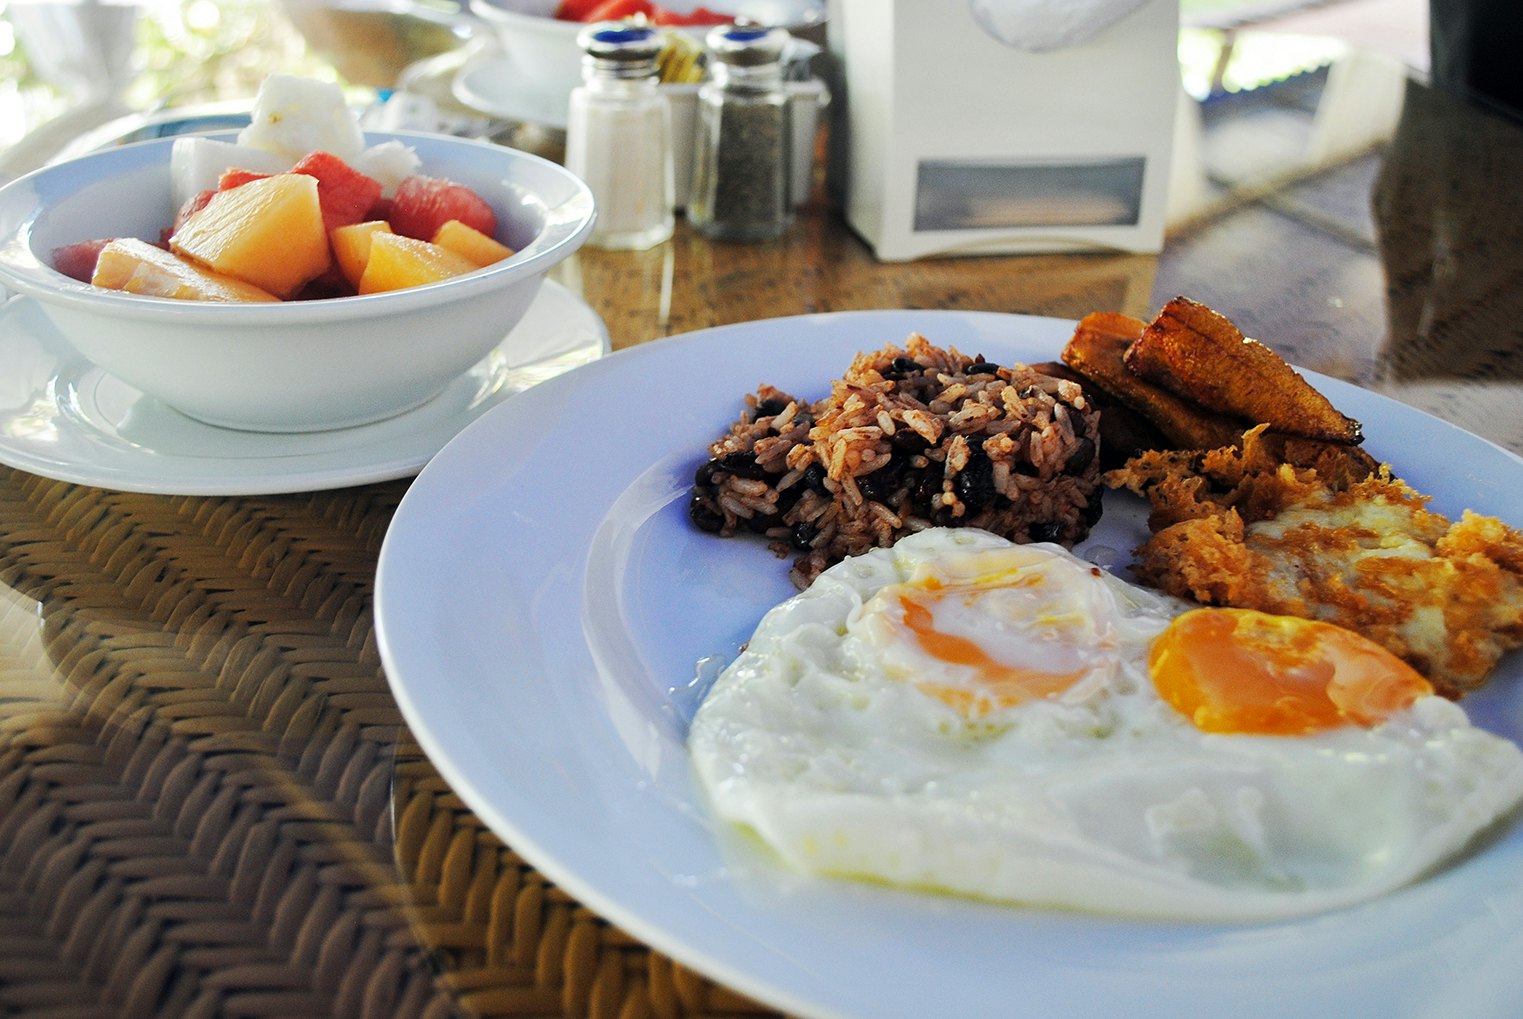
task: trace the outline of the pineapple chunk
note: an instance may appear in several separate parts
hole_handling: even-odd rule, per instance
[[[476,270],[480,267],[462,255],[431,243],[395,234],[376,231],[372,233],[369,257],[358,288],[361,294],[395,290],[439,281]]]
[[[376,220],[338,227],[330,232],[330,242],[335,260],[346,280],[358,291],[370,254],[372,239],[377,232],[389,234],[393,232],[385,220]]]
[[[486,266],[510,257],[514,253],[511,249],[476,229],[458,220],[451,219],[441,225],[433,239],[434,243],[464,256],[479,266]]]
[[[178,257],[174,254],[135,238],[113,239],[101,249],[91,283],[97,286],[143,295],[178,299],[224,302],[270,302],[280,300],[265,290],[239,279],[212,272]]]
[[[204,208],[187,219],[168,240],[172,250],[221,273],[242,279],[283,298],[289,297],[305,283],[324,272],[332,262],[320,206],[317,179],[306,174],[284,173],[253,181],[215,195]]]

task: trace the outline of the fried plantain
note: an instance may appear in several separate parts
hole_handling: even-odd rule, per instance
[[[1363,439],[1359,423],[1338,412],[1328,400],[1272,350],[1257,341],[1246,338],[1234,323],[1207,306],[1179,296],[1169,302],[1126,350],[1124,364],[1132,373],[1212,412],[1254,424],[1267,423],[1275,431],[1328,442],[1356,444]]]
[[[1206,411],[1166,389],[1143,379],[1128,370],[1124,361],[1127,350],[1148,326],[1140,320],[1114,312],[1095,312],[1081,319],[1061,355],[1062,361],[1116,401],[1129,407],[1151,423],[1174,448],[1195,449],[1216,448],[1233,444],[1240,439],[1244,426],[1228,417]]]
[[[1133,456],[1147,449],[1215,449],[1242,446],[1244,430],[1264,422],[1253,422],[1213,413],[1168,390],[1139,378],[1125,366],[1125,353],[1149,325],[1123,314],[1100,312],[1084,317],[1063,352],[1063,363],[1092,394],[1102,412],[1102,448],[1108,470],[1124,455]],[[1278,427],[1260,429],[1262,445],[1284,462],[1300,468],[1312,468],[1338,491],[1367,477],[1379,467],[1375,459],[1356,445],[1291,434]]]

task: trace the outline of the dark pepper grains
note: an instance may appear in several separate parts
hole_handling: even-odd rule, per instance
[[[754,241],[775,238],[785,231],[792,222],[790,118],[789,99],[782,85],[779,59],[786,32],[738,25],[714,30],[708,37],[713,78],[699,91],[693,177],[687,211],[690,222],[704,235],[720,239]]]
[[[779,236],[789,225],[787,106],[767,104],[728,104],[701,110],[692,197],[688,215],[703,234],[721,239],[758,240]]]

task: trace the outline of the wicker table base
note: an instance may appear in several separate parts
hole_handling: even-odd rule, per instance
[[[370,612],[376,555],[405,483],[301,496],[233,499],[176,498],[103,492],[0,470],[0,1013],[69,1016],[482,1016],[711,1017],[761,1014],[764,1010],[642,946],[570,899],[492,835],[446,786],[410,738],[382,674]]]

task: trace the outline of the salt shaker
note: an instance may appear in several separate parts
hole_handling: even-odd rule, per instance
[[[601,22],[584,29],[577,38],[583,52],[583,84],[571,91],[564,165],[588,184],[597,206],[597,221],[587,244],[608,249],[646,249],[670,238],[674,227],[674,199],[670,107],[657,88],[657,60],[661,47],[660,35],[648,25],[626,22]]]
[[[692,188],[687,208],[687,219],[707,237],[736,240],[764,240],[780,236],[792,222],[789,99],[783,85],[781,57],[790,37],[784,29],[738,24],[714,28],[705,39],[710,58],[711,78],[699,90]]]

